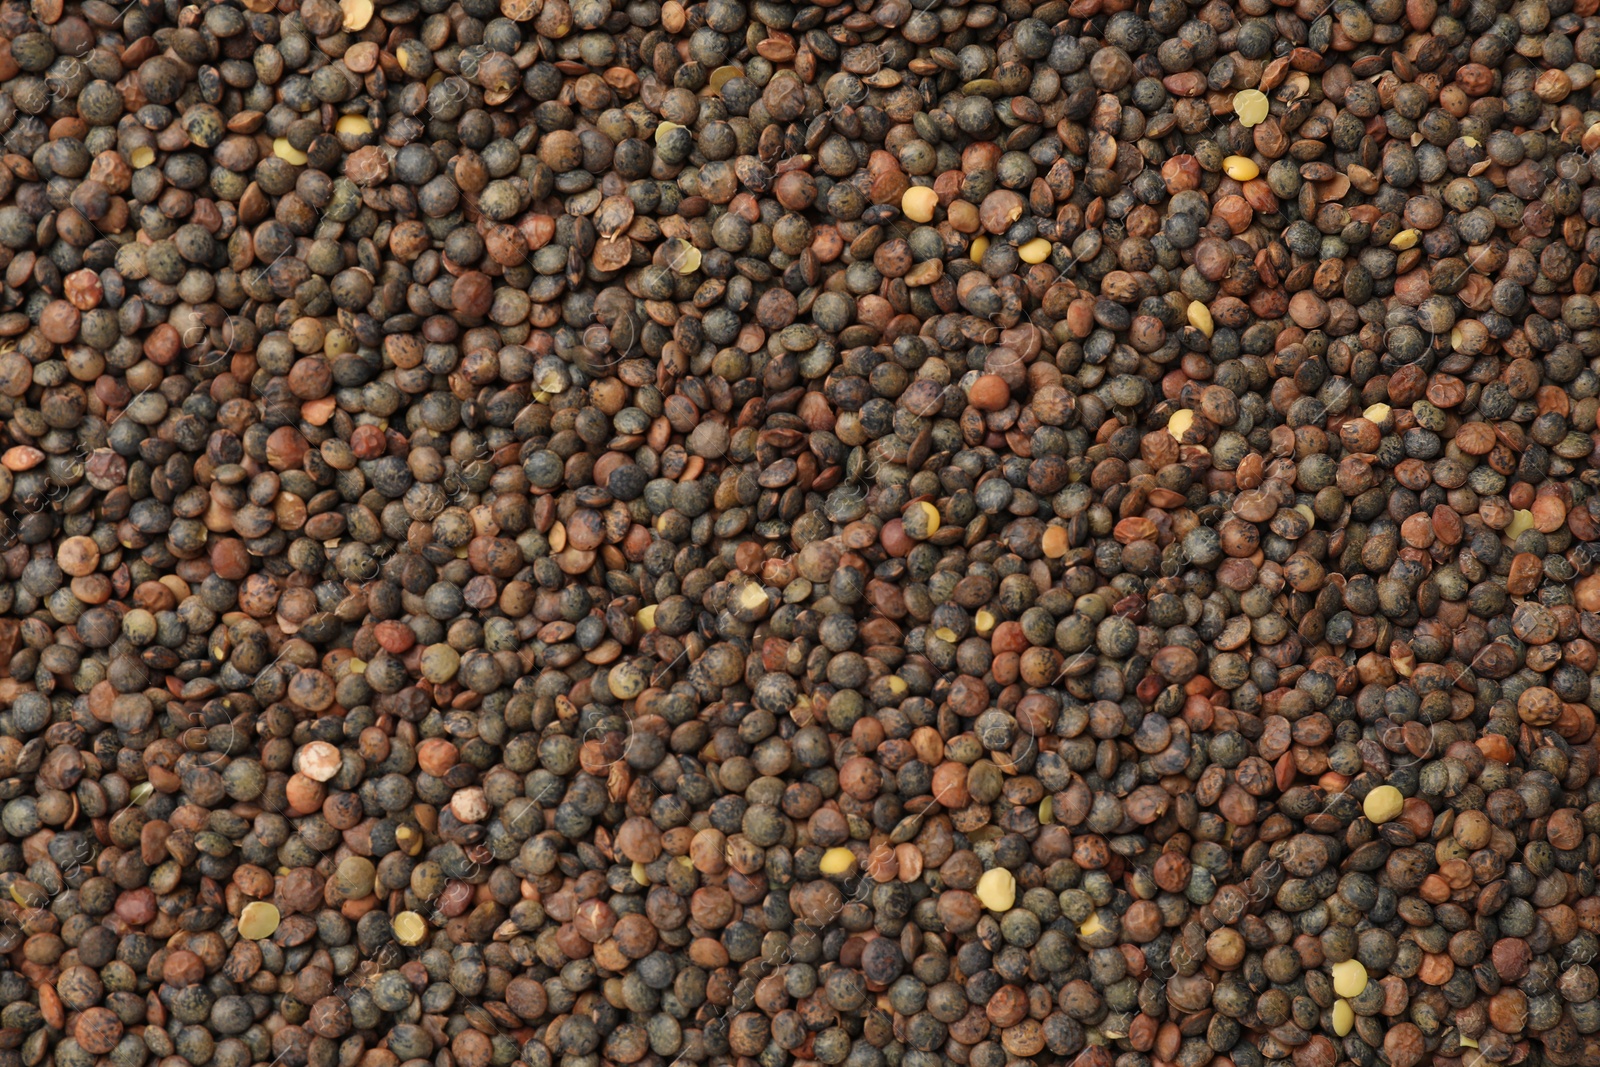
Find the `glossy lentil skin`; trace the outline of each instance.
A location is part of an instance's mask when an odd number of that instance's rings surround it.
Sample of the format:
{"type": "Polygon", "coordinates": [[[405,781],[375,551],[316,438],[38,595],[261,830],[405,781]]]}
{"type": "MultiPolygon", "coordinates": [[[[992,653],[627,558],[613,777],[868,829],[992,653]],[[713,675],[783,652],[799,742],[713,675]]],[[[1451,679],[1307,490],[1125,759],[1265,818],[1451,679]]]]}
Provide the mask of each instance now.
{"type": "Polygon", "coordinates": [[[261,0],[203,5],[3,0],[0,27],[0,1067],[687,1066],[1423,1067],[1600,1064],[1600,749],[1594,739],[1600,633],[1600,242],[1600,25],[1594,0],[832,2],[820,5],[640,0],[261,0]]]}

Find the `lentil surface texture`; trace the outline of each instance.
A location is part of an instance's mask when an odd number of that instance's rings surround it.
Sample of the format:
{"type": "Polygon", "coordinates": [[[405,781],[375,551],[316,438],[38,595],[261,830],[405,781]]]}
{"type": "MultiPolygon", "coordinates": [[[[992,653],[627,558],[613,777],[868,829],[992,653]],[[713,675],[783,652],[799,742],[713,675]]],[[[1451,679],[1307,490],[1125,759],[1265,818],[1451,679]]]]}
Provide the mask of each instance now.
{"type": "Polygon", "coordinates": [[[1600,0],[825,0],[204,0],[0,0],[0,1067],[1451,1067],[1600,1065],[1600,747],[1600,307],[1600,0]]]}

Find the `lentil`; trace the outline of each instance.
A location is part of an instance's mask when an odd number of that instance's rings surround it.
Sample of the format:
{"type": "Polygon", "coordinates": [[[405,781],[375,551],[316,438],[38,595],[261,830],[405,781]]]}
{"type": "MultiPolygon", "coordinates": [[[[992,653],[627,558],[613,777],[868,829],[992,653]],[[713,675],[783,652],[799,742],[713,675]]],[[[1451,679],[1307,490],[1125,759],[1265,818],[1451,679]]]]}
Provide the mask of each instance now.
{"type": "Polygon", "coordinates": [[[17,1062],[380,1064],[797,1063],[1237,1067],[1600,1062],[1595,711],[1600,364],[1595,357],[1599,26],[1584,5],[1042,3],[801,5],[525,0],[105,5],[0,4],[0,730],[0,1049],[17,1062]]]}

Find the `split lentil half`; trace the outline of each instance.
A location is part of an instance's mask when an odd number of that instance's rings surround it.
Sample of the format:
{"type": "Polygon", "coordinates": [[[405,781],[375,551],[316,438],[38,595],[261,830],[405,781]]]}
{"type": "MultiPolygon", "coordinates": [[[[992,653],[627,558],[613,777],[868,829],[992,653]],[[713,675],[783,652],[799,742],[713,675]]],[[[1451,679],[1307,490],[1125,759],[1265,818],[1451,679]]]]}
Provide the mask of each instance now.
{"type": "Polygon", "coordinates": [[[682,1067],[1049,1067],[1574,1067],[1600,1065],[1600,747],[1600,305],[1600,0],[826,0],[204,0],[0,0],[0,1067],[682,1067]]]}

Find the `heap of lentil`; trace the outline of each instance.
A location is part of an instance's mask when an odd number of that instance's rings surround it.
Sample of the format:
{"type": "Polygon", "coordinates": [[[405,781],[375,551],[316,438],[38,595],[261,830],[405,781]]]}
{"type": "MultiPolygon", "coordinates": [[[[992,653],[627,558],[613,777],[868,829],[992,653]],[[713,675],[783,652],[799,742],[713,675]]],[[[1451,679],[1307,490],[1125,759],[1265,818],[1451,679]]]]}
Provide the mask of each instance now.
{"type": "Polygon", "coordinates": [[[1600,756],[1596,744],[1600,507],[1600,28],[1596,0],[1004,0],[1000,1],[249,0],[221,3],[2,0],[0,32],[0,1067],[470,1067],[721,1066],[1424,1067],[1600,1064],[1600,756]]]}

